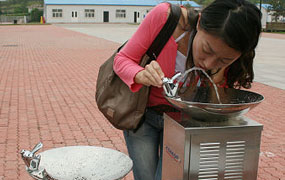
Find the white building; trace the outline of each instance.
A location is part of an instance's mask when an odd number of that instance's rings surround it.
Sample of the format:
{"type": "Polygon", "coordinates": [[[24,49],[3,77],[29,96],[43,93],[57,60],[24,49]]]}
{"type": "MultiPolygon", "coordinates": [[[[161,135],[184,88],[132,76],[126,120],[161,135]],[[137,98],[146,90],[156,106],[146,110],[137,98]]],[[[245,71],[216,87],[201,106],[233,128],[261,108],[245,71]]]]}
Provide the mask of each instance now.
{"type": "Polygon", "coordinates": [[[143,18],[154,6],[159,3],[155,0],[44,0],[44,18],[47,23],[98,23],[102,22],[121,23],[139,23],[143,18]]]}
{"type": "MultiPolygon", "coordinates": [[[[265,29],[266,29],[266,24],[267,22],[271,22],[272,20],[272,14],[271,16],[272,12],[270,10],[271,5],[269,4],[261,4],[261,9],[262,17],[261,21],[262,23],[262,28],[265,29]]],[[[260,5],[258,4],[257,5],[259,9],[260,7],[260,5]]]]}
{"type": "MultiPolygon", "coordinates": [[[[44,18],[47,23],[100,23],[104,22],[119,23],[140,23],[146,15],[151,9],[162,1],[160,0],[44,0],[44,18]]],[[[193,3],[193,6],[200,6],[191,1],[186,1],[189,3],[193,3]]]]}

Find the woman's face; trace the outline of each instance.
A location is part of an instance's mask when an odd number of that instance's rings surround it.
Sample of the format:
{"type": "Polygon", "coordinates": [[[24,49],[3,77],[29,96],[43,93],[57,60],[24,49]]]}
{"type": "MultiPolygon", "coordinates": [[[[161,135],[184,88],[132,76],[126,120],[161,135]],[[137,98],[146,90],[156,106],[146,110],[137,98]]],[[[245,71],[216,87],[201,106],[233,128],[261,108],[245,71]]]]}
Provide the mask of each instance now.
{"type": "Polygon", "coordinates": [[[200,28],[198,28],[197,33],[194,39],[193,44],[193,60],[196,67],[198,67],[202,68],[206,70],[214,70],[212,71],[218,70],[218,69],[227,67],[240,57],[241,53],[238,51],[230,47],[221,39],[220,38],[210,34],[200,28]]]}

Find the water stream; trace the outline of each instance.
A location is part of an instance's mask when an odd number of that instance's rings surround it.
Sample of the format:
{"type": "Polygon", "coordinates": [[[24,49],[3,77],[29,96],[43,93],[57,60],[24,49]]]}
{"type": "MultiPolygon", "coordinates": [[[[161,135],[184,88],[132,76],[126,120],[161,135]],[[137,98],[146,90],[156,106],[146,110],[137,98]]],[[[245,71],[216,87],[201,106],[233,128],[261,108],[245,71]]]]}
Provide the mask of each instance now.
{"type": "Polygon", "coordinates": [[[222,104],[220,98],[216,84],[215,84],[211,78],[202,68],[194,67],[193,68],[186,70],[182,75],[181,77],[180,75],[180,79],[179,81],[183,80],[181,79],[185,79],[185,78],[190,72],[195,71],[202,71],[202,72],[210,81],[212,83],[215,90],[215,91],[219,104],[222,104]]]}

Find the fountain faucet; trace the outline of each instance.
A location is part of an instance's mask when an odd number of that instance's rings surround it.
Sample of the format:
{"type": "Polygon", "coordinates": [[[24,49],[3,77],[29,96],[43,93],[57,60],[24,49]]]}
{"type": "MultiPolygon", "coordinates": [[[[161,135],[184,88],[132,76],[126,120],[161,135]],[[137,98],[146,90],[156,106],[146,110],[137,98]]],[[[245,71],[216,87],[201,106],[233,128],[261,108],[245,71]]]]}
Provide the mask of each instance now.
{"type": "Polygon", "coordinates": [[[33,151],[23,150],[22,150],[20,154],[21,154],[23,160],[27,168],[27,172],[33,177],[36,179],[43,180],[55,180],[49,176],[45,169],[39,169],[40,159],[41,161],[41,155],[35,155],[36,152],[40,150],[43,146],[44,145],[40,142],[31,150],[33,151]]]}
{"type": "Polygon", "coordinates": [[[28,169],[29,170],[33,171],[38,170],[39,162],[40,164],[41,155],[35,155],[36,152],[40,150],[43,146],[43,145],[41,142],[37,144],[32,150],[33,151],[23,150],[21,152],[22,158],[26,165],[28,169]]]}
{"type": "Polygon", "coordinates": [[[176,95],[179,85],[179,81],[175,82],[175,81],[177,78],[182,76],[182,73],[180,72],[176,74],[171,78],[166,78],[165,76],[162,80],[163,84],[163,88],[165,93],[168,97],[174,97],[176,95]]]}

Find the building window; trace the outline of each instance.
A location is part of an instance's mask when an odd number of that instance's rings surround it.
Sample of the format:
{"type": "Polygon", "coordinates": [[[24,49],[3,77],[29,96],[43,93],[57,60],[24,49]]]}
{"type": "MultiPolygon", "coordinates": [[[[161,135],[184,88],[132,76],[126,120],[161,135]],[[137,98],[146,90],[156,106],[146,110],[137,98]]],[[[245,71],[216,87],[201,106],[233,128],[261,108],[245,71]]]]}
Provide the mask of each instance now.
{"type": "Polygon", "coordinates": [[[77,11],[72,11],[72,18],[77,18],[77,11]]]}
{"type": "Polygon", "coordinates": [[[62,17],[62,9],[52,9],[53,18],[54,17],[62,17]]]}
{"type": "Polygon", "coordinates": [[[126,18],[126,10],[117,9],[116,12],[116,18],[126,18]]]}
{"type": "Polygon", "coordinates": [[[94,18],[95,16],[95,10],[93,9],[85,9],[85,17],[88,18],[94,18]]]}

